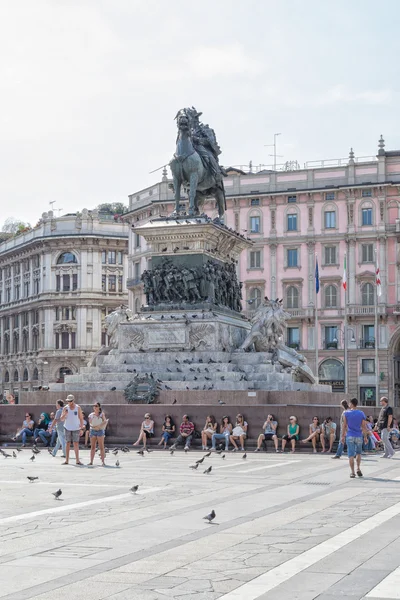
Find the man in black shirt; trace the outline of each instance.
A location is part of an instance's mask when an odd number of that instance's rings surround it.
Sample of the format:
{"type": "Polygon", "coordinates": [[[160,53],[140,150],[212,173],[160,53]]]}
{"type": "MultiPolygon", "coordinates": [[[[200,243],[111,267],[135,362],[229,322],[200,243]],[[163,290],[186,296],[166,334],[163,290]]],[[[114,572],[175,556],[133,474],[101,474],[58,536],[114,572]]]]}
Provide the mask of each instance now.
{"type": "Polygon", "coordinates": [[[384,453],[381,458],[391,458],[395,453],[390,441],[389,436],[392,427],[393,421],[393,410],[388,404],[388,397],[381,397],[380,402],[382,408],[379,415],[377,425],[380,431],[382,440],[384,447],[384,453]]]}

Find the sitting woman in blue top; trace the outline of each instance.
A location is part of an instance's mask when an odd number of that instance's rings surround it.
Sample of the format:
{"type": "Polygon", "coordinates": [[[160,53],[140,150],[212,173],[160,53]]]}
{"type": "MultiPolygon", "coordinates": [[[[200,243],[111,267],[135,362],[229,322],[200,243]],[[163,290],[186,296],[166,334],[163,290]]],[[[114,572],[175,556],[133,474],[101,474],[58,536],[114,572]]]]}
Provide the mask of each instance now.
{"type": "Polygon", "coordinates": [[[289,423],[287,427],[287,432],[282,438],[282,451],[284,453],[287,442],[290,441],[292,449],[290,453],[295,453],[295,447],[296,443],[299,439],[299,426],[297,422],[297,418],[294,416],[290,416],[289,423]]]}

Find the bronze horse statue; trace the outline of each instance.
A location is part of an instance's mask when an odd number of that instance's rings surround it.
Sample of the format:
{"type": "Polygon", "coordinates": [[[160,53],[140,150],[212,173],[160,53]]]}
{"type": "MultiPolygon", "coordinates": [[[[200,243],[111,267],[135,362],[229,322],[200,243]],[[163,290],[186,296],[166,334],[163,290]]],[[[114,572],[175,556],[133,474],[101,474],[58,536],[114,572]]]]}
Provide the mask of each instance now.
{"type": "Polygon", "coordinates": [[[214,133],[209,128],[198,123],[196,119],[200,113],[196,113],[195,109],[181,109],[176,116],[178,131],[175,155],[170,163],[175,195],[175,215],[179,215],[180,196],[181,186],[188,190],[189,200],[189,216],[195,216],[200,214],[200,208],[203,204],[207,196],[213,196],[216,201],[219,217],[223,217],[226,207],[225,193],[221,171],[216,156],[204,148],[201,154],[196,148],[196,142],[195,127],[214,133]]]}

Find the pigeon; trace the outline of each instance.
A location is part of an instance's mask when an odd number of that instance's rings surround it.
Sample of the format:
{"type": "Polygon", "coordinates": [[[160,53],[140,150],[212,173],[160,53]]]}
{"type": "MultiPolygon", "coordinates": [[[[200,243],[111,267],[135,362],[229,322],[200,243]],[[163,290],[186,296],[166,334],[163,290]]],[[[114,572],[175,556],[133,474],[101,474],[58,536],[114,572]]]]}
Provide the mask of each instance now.
{"type": "Polygon", "coordinates": [[[172,403],[173,405],[177,403],[177,400],[176,397],[172,403]]]}
{"type": "Polygon", "coordinates": [[[133,493],[136,494],[137,490],[138,492],[139,485],[135,485],[129,490],[133,493]]]}
{"type": "Polygon", "coordinates": [[[112,451],[112,455],[113,454],[116,456],[118,453],[118,448],[114,448],[112,451]]]}
{"type": "Polygon", "coordinates": [[[180,364],[180,361],[177,359],[175,359],[175,363],[180,364]]]}
{"type": "Polygon", "coordinates": [[[35,455],[32,455],[30,459],[32,462],[35,460],[35,455]]]}
{"type": "Polygon", "coordinates": [[[140,455],[143,457],[144,455],[144,450],[141,450],[136,453],[140,455]]]}
{"type": "Polygon", "coordinates": [[[172,388],[170,386],[166,385],[165,384],[165,389],[168,390],[172,390],[172,388]]]}
{"type": "Polygon", "coordinates": [[[189,448],[185,447],[184,450],[184,451],[186,454],[189,450],[189,448]]]}
{"type": "Polygon", "coordinates": [[[221,381],[225,381],[225,376],[221,376],[220,380],[221,378],[221,381]]]}
{"type": "Polygon", "coordinates": [[[212,469],[212,465],[211,465],[202,473],[205,474],[210,474],[212,469]]]}
{"type": "Polygon", "coordinates": [[[242,458],[244,461],[247,457],[247,453],[244,453],[242,457],[242,458]]]}
{"type": "Polygon", "coordinates": [[[170,455],[173,455],[175,450],[171,448],[170,453],[170,455]]]}
{"type": "Polygon", "coordinates": [[[114,386],[110,388],[110,391],[116,391],[117,388],[114,386]]]}
{"type": "Polygon", "coordinates": [[[181,372],[183,372],[182,369],[181,370],[178,366],[177,368],[177,372],[183,373],[181,372]]]}
{"type": "Polygon", "coordinates": [[[172,373],[172,370],[167,367],[166,369],[168,373],[169,372],[172,373]]]}
{"type": "Polygon", "coordinates": [[[118,459],[115,464],[116,467],[119,467],[120,465],[120,463],[118,459]]]}
{"type": "Polygon", "coordinates": [[[222,450],[218,450],[217,452],[216,450],[216,454],[221,455],[222,454],[222,450]]]}
{"type": "Polygon", "coordinates": [[[210,456],[211,456],[211,451],[208,452],[208,453],[204,455],[204,458],[206,458],[210,456]]]}
{"type": "Polygon", "coordinates": [[[59,498],[62,494],[62,490],[60,489],[56,491],[57,492],[51,493],[54,495],[55,499],[59,499],[59,498]]]}
{"type": "Polygon", "coordinates": [[[205,458],[205,456],[202,457],[202,458],[197,461],[196,460],[196,464],[202,464],[205,458]]]}
{"type": "Polygon", "coordinates": [[[197,371],[193,368],[188,369],[192,372],[193,372],[197,371]]]}
{"type": "Polygon", "coordinates": [[[15,451],[13,451],[12,456],[13,454],[13,458],[17,458],[17,455],[15,451]]]}
{"type": "Polygon", "coordinates": [[[195,376],[193,377],[194,381],[197,381],[199,379],[195,376]]]}
{"type": "Polygon", "coordinates": [[[163,249],[162,248],[162,252],[166,252],[167,251],[167,247],[163,249]]]}
{"type": "Polygon", "coordinates": [[[12,455],[5,452],[1,453],[3,454],[4,458],[10,458],[12,455]]]}
{"type": "Polygon", "coordinates": [[[34,481],[39,479],[39,477],[35,476],[37,477],[31,476],[27,476],[27,480],[28,479],[30,483],[33,483],[34,481]]]}
{"type": "Polygon", "coordinates": [[[41,451],[36,447],[38,446],[33,446],[32,451],[35,454],[39,454],[41,451]]]}
{"type": "Polygon", "coordinates": [[[203,519],[208,521],[208,523],[211,523],[215,517],[216,515],[215,511],[213,509],[210,514],[206,515],[203,519]]]}
{"type": "Polygon", "coordinates": [[[16,449],[18,453],[22,452],[22,449],[21,449],[17,447],[16,449]]]}
{"type": "Polygon", "coordinates": [[[218,400],[218,403],[221,405],[225,405],[226,403],[224,401],[220,400],[218,400]]]}
{"type": "Polygon", "coordinates": [[[225,459],[225,456],[227,455],[223,454],[222,454],[221,458],[224,459],[225,459]]]}
{"type": "Polygon", "coordinates": [[[197,463],[194,465],[190,465],[190,467],[188,468],[195,470],[198,468],[199,464],[197,463]]]}
{"type": "Polygon", "coordinates": [[[205,375],[205,380],[210,381],[211,381],[211,378],[206,376],[205,375]]]}
{"type": "Polygon", "coordinates": [[[193,386],[193,390],[198,390],[201,388],[198,386],[194,387],[193,386]]]}

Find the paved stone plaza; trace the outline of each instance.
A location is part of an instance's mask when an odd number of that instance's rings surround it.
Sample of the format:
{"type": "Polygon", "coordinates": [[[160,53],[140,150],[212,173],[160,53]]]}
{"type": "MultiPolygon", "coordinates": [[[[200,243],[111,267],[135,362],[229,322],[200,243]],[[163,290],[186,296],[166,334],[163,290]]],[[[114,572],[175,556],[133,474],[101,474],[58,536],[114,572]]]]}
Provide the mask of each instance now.
{"type": "MultiPolygon", "coordinates": [[[[115,467],[116,459],[108,453],[109,468],[61,466],[62,457],[54,459],[44,450],[30,463],[30,449],[25,449],[15,458],[0,459],[1,512],[0,517],[0,597],[4,600],[70,600],[74,598],[85,600],[161,600],[173,598],[181,600],[252,600],[256,598],[321,599],[400,598],[400,500],[400,460],[367,456],[363,465],[364,479],[350,480],[347,459],[332,461],[329,455],[250,453],[244,461],[241,454],[212,455],[195,471],[188,469],[202,454],[198,452],[153,452],[142,457],[133,452],[127,454],[119,453],[120,468],[115,467]],[[202,520],[213,508],[217,514],[214,525],[202,520]],[[52,494],[62,488],[62,500],[56,501],[52,494]],[[136,496],[129,491],[133,484],[140,484],[136,496]],[[26,476],[39,476],[38,482],[29,483],[26,476]],[[202,473],[210,464],[213,468],[210,476],[202,473]]],[[[88,454],[85,450],[83,460],[88,463],[88,454]]]]}

